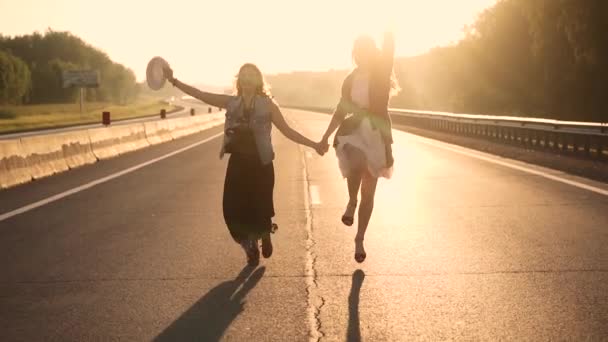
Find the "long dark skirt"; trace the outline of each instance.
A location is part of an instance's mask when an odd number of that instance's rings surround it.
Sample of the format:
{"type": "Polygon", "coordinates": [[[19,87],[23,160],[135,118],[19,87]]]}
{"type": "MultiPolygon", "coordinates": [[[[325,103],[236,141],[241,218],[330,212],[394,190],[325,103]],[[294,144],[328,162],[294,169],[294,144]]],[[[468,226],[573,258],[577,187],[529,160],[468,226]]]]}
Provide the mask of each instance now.
{"type": "Polygon", "coordinates": [[[274,172],[273,163],[263,165],[258,159],[238,154],[232,154],[229,159],[224,186],[223,209],[224,219],[232,237],[238,244],[245,239],[258,239],[265,235],[270,233],[272,226],[272,218],[275,214],[273,202],[274,172]]]}

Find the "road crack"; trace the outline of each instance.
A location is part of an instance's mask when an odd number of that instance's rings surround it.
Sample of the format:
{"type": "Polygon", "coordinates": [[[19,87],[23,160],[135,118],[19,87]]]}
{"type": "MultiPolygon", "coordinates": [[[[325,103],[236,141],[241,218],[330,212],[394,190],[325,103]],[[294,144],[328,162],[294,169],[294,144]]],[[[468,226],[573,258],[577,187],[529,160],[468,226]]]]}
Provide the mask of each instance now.
{"type": "Polygon", "coordinates": [[[307,311],[309,330],[309,342],[319,342],[324,336],[322,329],[322,325],[320,317],[321,310],[325,304],[325,300],[319,292],[318,277],[316,266],[317,256],[315,252],[315,248],[316,242],[314,236],[314,219],[312,209],[310,193],[310,179],[305,154],[300,149],[300,154],[302,158],[302,167],[305,203],[306,225],[307,238],[306,243],[306,263],[305,267],[306,281],[307,305],[307,311]]]}

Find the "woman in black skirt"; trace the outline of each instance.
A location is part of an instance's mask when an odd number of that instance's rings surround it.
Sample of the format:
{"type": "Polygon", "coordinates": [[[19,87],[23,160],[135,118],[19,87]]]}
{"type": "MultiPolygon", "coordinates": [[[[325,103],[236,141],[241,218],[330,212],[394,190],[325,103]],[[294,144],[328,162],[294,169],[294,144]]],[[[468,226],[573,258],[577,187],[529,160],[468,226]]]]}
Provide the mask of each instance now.
{"type": "Polygon", "coordinates": [[[172,84],[187,94],[213,106],[227,109],[224,131],[224,139],[220,155],[220,159],[226,153],[231,154],[228,164],[224,186],[223,209],[224,218],[233,239],[243,247],[249,264],[254,265],[259,262],[259,249],[258,240],[262,241],[262,253],[265,258],[270,257],[273,249],[270,234],[273,229],[272,217],[275,215],[273,201],[274,173],[273,163],[274,153],[271,138],[272,123],[288,138],[297,143],[313,148],[322,156],[327,150],[329,145],[311,141],[288,126],[277,104],[270,97],[265,85],[262,74],[255,64],[245,64],[240,68],[236,81],[237,96],[204,92],[183,83],[173,77],[173,71],[167,67],[164,74],[172,84]]]}

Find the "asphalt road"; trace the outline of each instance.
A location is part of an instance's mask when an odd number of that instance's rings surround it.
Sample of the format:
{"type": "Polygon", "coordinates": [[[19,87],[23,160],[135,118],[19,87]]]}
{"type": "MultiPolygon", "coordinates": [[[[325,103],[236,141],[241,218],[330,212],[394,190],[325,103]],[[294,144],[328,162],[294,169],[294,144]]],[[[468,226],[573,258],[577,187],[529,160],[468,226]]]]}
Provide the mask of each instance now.
{"type": "MultiPolygon", "coordinates": [[[[330,341],[491,340],[535,341],[552,340],[593,341],[608,340],[608,186],[547,170],[395,131],[395,173],[392,179],[379,181],[375,209],[366,239],[367,260],[361,265],[353,261],[355,228],[344,227],[339,220],[347,201],[346,185],[339,173],[333,151],[320,158],[312,150],[293,144],[275,130],[276,170],[275,203],[279,230],[274,236],[275,254],[255,268],[245,268],[245,255],[231,239],[223,223],[221,201],[226,159],[218,160],[220,128],[108,160],[0,192],[0,341],[95,341],[100,340],[154,341],[330,341]],[[132,171],[42,205],[31,205],[131,167],[132,171]],[[132,168],[150,160],[157,161],[141,168],[132,168]]],[[[320,137],[330,117],[296,110],[284,110],[295,127],[314,139],[320,137]]]]}

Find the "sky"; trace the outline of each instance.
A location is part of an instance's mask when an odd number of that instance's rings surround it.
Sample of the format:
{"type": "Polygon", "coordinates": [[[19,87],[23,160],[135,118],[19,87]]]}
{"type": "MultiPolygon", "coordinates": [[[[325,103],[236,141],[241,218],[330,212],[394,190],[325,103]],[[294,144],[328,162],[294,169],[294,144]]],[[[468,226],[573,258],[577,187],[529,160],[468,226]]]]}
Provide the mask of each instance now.
{"type": "Polygon", "coordinates": [[[154,56],[161,56],[169,62],[178,78],[184,81],[212,85],[228,85],[241,64],[248,62],[256,63],[265,74],[309,70],[347,69],[352,67],[351,50],[354,39],[361,34],[369,34],[379,40],[385,30],[392,29],[395,35],[397,56],[410,56],[422,54],[431,48],[451,44],[462,38],[465,25],[473,23],[477,15],[486,8],[494,4],[496,0],[304,0],[300,1],[284,0],[172,0],[168,1],[144,0],[0,0],[0,33],[9,36],[28,34],[36,31],[43,32],[50,28],[56,31],[69,31],[108,54],[110,58],[132,69],[140,82],[144,80],[147,62],[154,56]]]}

